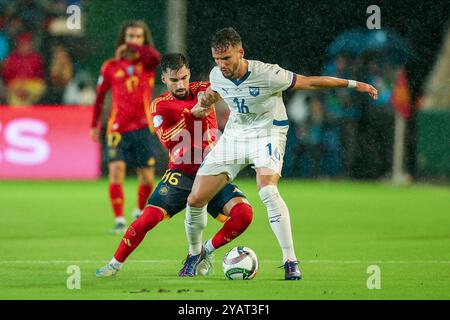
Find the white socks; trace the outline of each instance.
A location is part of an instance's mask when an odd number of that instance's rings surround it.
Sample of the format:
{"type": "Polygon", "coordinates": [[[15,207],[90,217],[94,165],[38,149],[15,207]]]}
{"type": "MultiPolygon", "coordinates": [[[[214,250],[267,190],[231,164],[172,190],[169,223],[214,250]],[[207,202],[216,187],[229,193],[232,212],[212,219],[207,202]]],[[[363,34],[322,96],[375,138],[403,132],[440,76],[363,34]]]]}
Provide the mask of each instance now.
{"type": "Polygon", "coordinates": [[[186,213],[185,226],[186,234],[189,245],[189,253],[192,255],[197,255],[201,253],[202,245],[202,238],[203,230],[206,226],[207,222],[207,215],[206,206],[200,208],[190,207],[188,204],[186,208],[186,213]]]}
{"type": "Polygon", "coordinates": [[[277,188],[275,185],[269,185],[262,188],[259,192],[260,197],[265,205],[267,209],[270,224],[273,231],[277,238],[283,254],[283,263],[287,261],[287,260],[296,261],[297,259],[295,255],[292,237],[290,218],[288,209],[284,201],[281,197],[277,188]]]}
{"type": "Polygon", "coordinates": [[[215,251],[215,249],[212,243],[212,239],[209,239],[205,244],[205,248],[209,254],[215,251]]]}
{"type": "Polygon", "coordinates": [[[116,217],[115,220],[116,223],[126,224],[126,221],[124,217],[122,216],[118,216],[120,217],[116,217]]]}
{"type": "Polygon", "coordinates": [[[116,269],[120,270],[123,264],[124,263],[122,263],[115,259],[115,257],[113,257],[111,261],[108,263],[111,265],[116,269]]]}

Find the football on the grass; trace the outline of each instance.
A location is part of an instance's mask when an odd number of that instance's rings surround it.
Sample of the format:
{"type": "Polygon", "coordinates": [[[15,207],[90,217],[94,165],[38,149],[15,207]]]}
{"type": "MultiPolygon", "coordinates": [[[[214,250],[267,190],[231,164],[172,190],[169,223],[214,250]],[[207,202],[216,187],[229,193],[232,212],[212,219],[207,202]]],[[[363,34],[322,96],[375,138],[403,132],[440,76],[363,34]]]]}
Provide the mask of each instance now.
{"type": "Polygon", "coordinates": [[[242,246],[232,248],[225,256],[222,265],[224,274],[228,279],[235,280],[250,280],[254,278],[258,271],[258,260],[256,255],[254,251],[247,247],[242,246]]]}

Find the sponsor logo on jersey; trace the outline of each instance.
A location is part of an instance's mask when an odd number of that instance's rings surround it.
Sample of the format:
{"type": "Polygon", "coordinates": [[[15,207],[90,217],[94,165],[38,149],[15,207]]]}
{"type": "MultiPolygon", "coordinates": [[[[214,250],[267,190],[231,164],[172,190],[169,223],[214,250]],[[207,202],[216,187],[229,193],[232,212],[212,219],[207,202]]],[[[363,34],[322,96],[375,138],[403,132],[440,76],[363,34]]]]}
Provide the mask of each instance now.
{"type": "Polygon", "coordinates": [[[254,96],[252,97],[257,97],[260,93],[260,88],[258,87],[249,87],[249,91],[250,95],[254,96]]]}

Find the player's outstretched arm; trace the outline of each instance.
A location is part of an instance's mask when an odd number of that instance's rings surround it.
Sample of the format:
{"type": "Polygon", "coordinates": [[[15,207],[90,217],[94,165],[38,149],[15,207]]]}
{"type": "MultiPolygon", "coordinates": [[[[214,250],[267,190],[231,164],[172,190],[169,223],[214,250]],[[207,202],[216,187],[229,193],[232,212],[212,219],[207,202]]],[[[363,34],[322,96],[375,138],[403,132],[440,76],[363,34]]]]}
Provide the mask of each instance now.
{"type": "Polygon", "coordinates": [[[319,76],[311,76],[309,77],[305,76],[297,75],[295,84],[294,84],[293,88],[297,90],[316,90],[323,89],[346,88],[353,88],[360,92],[365,92],[369,94],[375,101],[378,97],[378,92],[376,88],[369,84],[362,82],[351,80],[342,79],[333,77],[319,76]]]}

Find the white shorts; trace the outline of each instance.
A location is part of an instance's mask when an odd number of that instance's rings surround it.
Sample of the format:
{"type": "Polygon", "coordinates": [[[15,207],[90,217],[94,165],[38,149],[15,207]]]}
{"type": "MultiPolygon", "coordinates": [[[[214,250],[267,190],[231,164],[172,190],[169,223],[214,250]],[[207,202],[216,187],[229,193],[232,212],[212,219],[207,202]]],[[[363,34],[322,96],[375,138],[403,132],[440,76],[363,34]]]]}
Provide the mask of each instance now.
{"type": "Polygon", "coordinates": [[[249,139],[233,137],[225,134],[221,136],[217,144],[206,157],[196,175],[217,175],[223,173],[227,174],[230,181],[234,180],[240,171],[251,163],[255,169],[261,169],[261,174],[273,175],[275,172],[281,176],[283,164],[283,159],[285,152],[287,128],[284,130],[278,130],[269,136],[249,139]]]}

